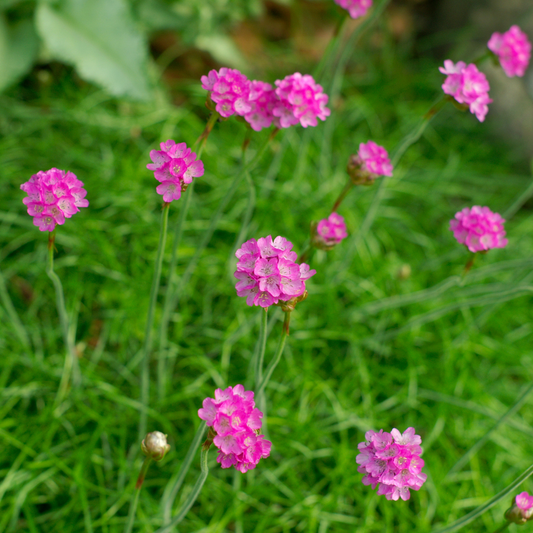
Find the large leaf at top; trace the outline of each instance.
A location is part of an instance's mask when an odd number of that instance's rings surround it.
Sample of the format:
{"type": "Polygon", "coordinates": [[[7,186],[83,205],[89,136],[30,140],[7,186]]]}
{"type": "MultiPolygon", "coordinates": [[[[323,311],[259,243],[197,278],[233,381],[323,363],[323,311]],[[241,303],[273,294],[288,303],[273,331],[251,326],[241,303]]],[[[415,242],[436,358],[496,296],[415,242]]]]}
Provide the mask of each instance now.
{"type": "Polygon", "coordinates": [[[126,0],[64,0],[57,7],[43,2],[37,8],[37,26],[41,37],[54,58],[74,65],[82,78],[100,85],[116,96],[128,96],[135,99],[146,100],[150,98],[150,91],[146,66],[147,48],[143,37],[134,25],[126,0]]]}
{"type": "Polygon", "coordinates": [[[24,20],[14,25],[9,25],[3,16],[0,16],[0,91],[15,82],[29,71],[33,64],[37,55],[38,49],[38,38],[32,20],[24,20]]]}

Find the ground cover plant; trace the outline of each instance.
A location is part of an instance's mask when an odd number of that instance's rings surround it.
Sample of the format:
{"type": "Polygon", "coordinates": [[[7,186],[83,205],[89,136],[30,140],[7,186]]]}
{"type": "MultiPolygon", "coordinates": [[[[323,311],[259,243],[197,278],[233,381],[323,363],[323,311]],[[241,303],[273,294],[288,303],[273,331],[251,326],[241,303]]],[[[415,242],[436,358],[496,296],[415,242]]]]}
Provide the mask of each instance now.
{"type": "MultiPolygon", "coordinates": [[[[66,67],[53,66],[53,81],[36,73],[1,96],[0,153],[3,172],[0,212],[1,382],[0,531],[395,531],[450,531],[465,526],[476,532],[518,527],[503,516],[520,493],[507,517],[518,524],[529,518],[531,482],[531,321],[532,169],[523,156],[489,134],[490,94],[478,77],[477,94],[457,90],[449,76],[479,76],[484,64],[467,67],[476,57],[412,57],[410,48],[395,45],[388,31],[384,1],[376,2],[355,31],[340,6],[333,16],[343,25],[319,64],[305,65],[328,96],[328,111],[313,125],[254,131],[234,116],[221,120],[202,104],[214,89],[208,80],[192,80],[186,105],[173,106],[165,84],[157,84],[152,101],[120,101],[81,81],[66,67]],[[69,169],[83,182],[89,204],[52,232],[38,230],[25,210],[21,188],[38,170],[69,169]],[[245,252],[252,252],[259,291],[263,293],[272,259],[261,257],[251,239],[263,250],[269,235],[288,238],[299,257],[275,255],[278,270],[283,260],[304,263],[306,296],[270,289],[268,302],[237,296],[235,272],[245,252]],[[409,445],[427,479],[408,499],[362,484],[356,456],[409,445]],[[256,468],[239,458],[237,468],[221,469],[235,462],[217,434],[204,432],[205,424],[223,433],[216,390],[230,388],[232,402],[245,398],[246,431],[262,430],[256,468]],[[482,247],[454,225],[460,245],[450,230],[450,218],[471,206],[487,206],[505,219],[506,243],[498,225],[489,252],[472,260],[472,252],[482,247]],[[181,191],[153,178],[161,162],[150,152],[175,150],[168,139],[191,146],[204,167],[195,166],[181,191]],[[63,289],[67,317],[58,316],[55,286],[46,274],[51,252],[63,289]],[[357,445],[383,428],[386,444],[357,445]],[[462,113],[445,99],[444,92],[467,111],[462,113]],[[159,231],[168,217],[166,244],[159,231]],[[161,283],[152,281],[160,263],[161,283]],[[255,391],[254,405],[244,391],[255,391]]],[[[294,73],[272,69],[270,84],[294,73]]],[[[501,41],[494,37],[491,49],[501,50],[501,41]]]]}

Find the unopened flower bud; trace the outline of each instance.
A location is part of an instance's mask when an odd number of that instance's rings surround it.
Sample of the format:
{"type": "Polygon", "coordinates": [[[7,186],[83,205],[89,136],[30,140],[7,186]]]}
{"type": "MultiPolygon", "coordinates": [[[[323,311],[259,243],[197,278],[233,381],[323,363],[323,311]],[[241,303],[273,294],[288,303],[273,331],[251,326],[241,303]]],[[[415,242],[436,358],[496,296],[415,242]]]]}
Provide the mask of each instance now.
{"type": "Polygon", "coordinates": [[[516,496],[511,507],[505,512],[505,518],[509,521],[521,525],[525,524],[529,520],[533,518],[533,496],[530,496],[527,492],[523,492],[516,496]]]}
{"type": "Polygon", "coordinates": [[[166,435],[158,431],[153,431],[155,432],[148,433],[145,438],[142,442],[141,447],[142,452],[148,457],[156,461],[162,460],[166,453],[170,450],[170,446],[167,442],[166,435]]]}
{"type": "Polygon", "coordinates": [[[372,185],[375,179],[380,176],[392,176],[393,167],[392,166],[386,150],[372,141],[365,143],[361,143],[357,155],[351,155],[347,165],[347,172],[355,185],[372,185]]]}

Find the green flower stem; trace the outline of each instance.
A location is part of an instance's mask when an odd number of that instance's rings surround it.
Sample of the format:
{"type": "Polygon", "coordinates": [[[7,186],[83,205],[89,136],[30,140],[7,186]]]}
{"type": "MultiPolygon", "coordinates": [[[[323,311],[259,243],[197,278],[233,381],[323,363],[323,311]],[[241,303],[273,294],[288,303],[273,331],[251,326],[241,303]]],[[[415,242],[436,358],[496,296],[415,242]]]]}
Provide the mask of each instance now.
{"type": "Polygon", "coordinates": [[[150,353],[152,346],[152,332],[154,320],[155,309],[160,282],[163,259],[167,233],[169,210],[170,203],[163,202],[161,218],[161,228],[155,266],[150,295],[150,301],[145,330],[145,336],[142,354],[141,387],[141,403],[143,407],[140,414],[139,431],[139,441],[146,435],[147,421],[147,412],[149,404],[149,390],[150,380],[149,371],[150,353]]]}
{"type": "Polygon", "coordinates": [[[466,276],[473,266],[475,262],[476,258],[478,254],[477,253],[473,253],[467,262],[464,268],[462,275],[463,277],[466,276]]]}
{"type": "Polygon", "coordinates": [[[145,457],[135,487],[135,493],[130,505],[126,526],[124,530],[125,533],[131,533],[135,519],[136,511],[142,485],[151,462],[151,457],[145,457]]]}
{"type": "Polygon", "coordinates": [[[487,502],[451,524],[442,528],[435,529],[432,533],[446,533],[460,529],[474,520],[483,514],[506,497],[512,492],[524,481],[533,475],[533,465],[531,465],[525,472],[499,493],[492,498],[487,502]]]}
{"type": "Polygon", "coordinates": [[[196,500],[205,482],[209,471],[207,462],[208,456],[208,447],[204,447],[201,452],[201,472],[190,494],[178,513],[172,520],[170,523],[155,531],[155,533],[162,533],[170,531],[174,527],[181,522],[196,500]]]}
{"type": "Polygon", "coordinates": [[[240,183],[245,176],[260,160],[278,130],[274,129],[271,134],[255,155],[235,176],[225,196],[220,203],[217,210],[211,218],[209,226],[205,233],[201,243],[196,247],[196,251],[193,257],[190,261],[179,282],[175,287],[169,286],[168,291],[168,295],[167,312],[163,314],[160,325],[161,329],[160,334],[160,349],[162,353],[165,351],[168,340],[168,328],[171,314],[178,304],[181,296],[182,290],[188,283],[204,250],[208,244],[225,209],[235,193],[240,183]]]}
{"type": "Polygon", "coordinates": [[[264,357],[266,346],[267,335],[268,313],[268,307],[260,310],[261,316],[260,329],[259,348],[255,364],[255,385],[256,389],[260,384],[262,379],[262,373],[264,357]]]}
{"type": "Polygon", "coordinates": [[[352,188],[354,185],[351,179],[349,179],[339,196],[335,202],[331,211],[332,213],[337,211],[338,208],[348,193],[352,188]]]}
{"type": "Polygon", "coordinates": [[[69,334],[69,329],[68,316],[65,305],[63,288],[60,279],[54,270],[54,254],[55,230],[49,233],[48,248],[48,260],[46,266],[46,273],[53,283],[56,296],[56,305],[60,321],[63,339],[67,352],[63,372],[56,399],[57,404],[65,395],[71,375],[73,386],[77,387],[80,383],[80,375],[78,361],[74,345],[69,334]]]}
{"type": "Polygon", "coordinates": [[[279,362],[282,356],[288,334],[288,329],[290,318],[290,311],[285,312],[285,313],[285,318],[282,330],[282,334],[278,346],[277,351],[274,357],[269,364],[265,372],[265,374],[260,384],[257,388],[256,393],[259,397],[263,392],[272,374],[279,362]]]}
{"type": "Polygon", "coordinates": [[[170,485],[171,480],[165,489],[163,496],[161,505],[163,509],[163,523],[165,524],[169,522],[171,518],[172,507],[180,488],[191,465],[197,450],[201,444],[207,425],[202,422],[199,427],[183,461],[178,472],[175,480],[171,486],[170,485]]]}

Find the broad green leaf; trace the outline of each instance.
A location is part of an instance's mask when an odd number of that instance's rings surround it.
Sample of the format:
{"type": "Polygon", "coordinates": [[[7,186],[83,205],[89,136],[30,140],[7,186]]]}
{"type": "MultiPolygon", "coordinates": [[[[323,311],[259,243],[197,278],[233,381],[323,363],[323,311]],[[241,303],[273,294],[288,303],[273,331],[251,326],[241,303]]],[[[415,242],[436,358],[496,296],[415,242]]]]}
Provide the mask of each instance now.
{"type": "Polygon", "coordinates": [[[3,16],[0,16],[0,63],[2,67],[0,70],[0,91],[15,82],[27,73],[32,66],[38,51],[38,40],[32,20],[24,20],[12,26],[9,25],[3,16]]]}
{"type": "Polygon", "coordinates": [[[56,8],[43,3],[38,6],[36,15],[38,32],[54,58],[74,65],[82,78],[100,85],[116,96],[127,96],[139,100],[149,100],[150,92],[146,67],[146,46],[142,36],[134,25],[128,5],[124,0],[65,0],[56,8]]]}

